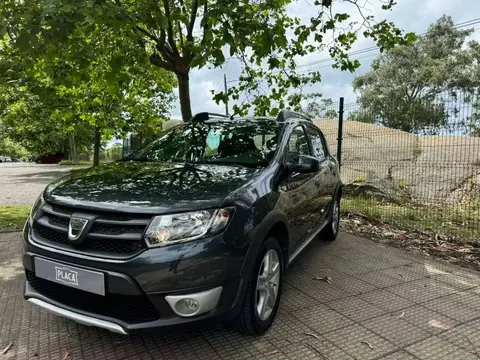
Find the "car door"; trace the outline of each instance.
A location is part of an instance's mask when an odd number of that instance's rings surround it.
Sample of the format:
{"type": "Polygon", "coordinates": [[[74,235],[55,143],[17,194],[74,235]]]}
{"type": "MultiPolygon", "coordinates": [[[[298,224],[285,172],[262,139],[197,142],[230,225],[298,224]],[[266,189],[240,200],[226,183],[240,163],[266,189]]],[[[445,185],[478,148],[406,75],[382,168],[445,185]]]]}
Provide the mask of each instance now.
{"type": "MultiPolygon", "coordinates": [[[[289,174],[281,183],[279,187],[279,198],[278,205],[286,215],[288,219],[291,232],[291,251],[294,251],[309,236],[316,215],[315,213],[314,198],[317,194],[315,183],[317,172],[304,174],[294,173],[289,174]]],[[[284,164],[298,164],[300,159],[300,155],[312,156],[308,141],[303,126],[299,125],[293,128],[289,136],[285,151],[283,160],[284,164]]]]}
{"type": "Polygon", "coordinates": [[[315,179],[315,189],[316,195],[315,210],[318,215],[312,225],[312,231],[313,231],[323,224],[327,219],[329,207],[334,194],[336,183],[335,170],[336,172],[336,161],[329,155],[324,136],[319,129],[312,124],[307,124],[305,129],[312,153],[317,159],[319,161],[320,169],[315,179]]]}

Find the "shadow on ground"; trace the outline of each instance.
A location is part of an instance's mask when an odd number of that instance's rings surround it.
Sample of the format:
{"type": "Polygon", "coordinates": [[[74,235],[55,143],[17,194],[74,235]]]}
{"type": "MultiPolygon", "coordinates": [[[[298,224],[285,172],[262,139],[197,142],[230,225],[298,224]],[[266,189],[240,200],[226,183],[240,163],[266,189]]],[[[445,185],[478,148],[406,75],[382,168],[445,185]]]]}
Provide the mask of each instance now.
{"type": "Polygon", "coordinates": [[[4,358],[27,359],[64,359],[66,354],[68,359],[303,359],[476,359],[480,341],[480,275],[451,265],[419,257],[401,250],[384,246],[361,238],[344,234],[334,243],[315,242],[288,270],[280,309],[273,326],[266,335],[258,338],[240,335],[232,330],[217,326],[202,328],[167,329],[151,333],[128,336],[116,335],[100,329],[86,327],[48,313],[24,302],[22,295],[24,278],[19,263],[21,252],[19,234],[2,234],[0,240],[0,349],[12,342],[13,346],[4,358]],[[327,275],[330,282],[324,281],[327,275]]]}

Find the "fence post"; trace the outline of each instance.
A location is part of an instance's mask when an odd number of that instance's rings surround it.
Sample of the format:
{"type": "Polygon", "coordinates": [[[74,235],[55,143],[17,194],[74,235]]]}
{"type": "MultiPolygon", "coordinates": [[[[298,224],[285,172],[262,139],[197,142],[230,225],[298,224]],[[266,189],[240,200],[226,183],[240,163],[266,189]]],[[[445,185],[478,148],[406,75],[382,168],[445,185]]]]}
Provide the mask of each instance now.
{"type": "Polygon", "coordinates": [[[343,130],[343,125],[344,105],[344,98],[340,97],[339,107],[338,118],[339,123],[338,124],[337,145],[337,160],[339,164],[339,167],[341,167],[341,156],[342,150],[343,130]]]}

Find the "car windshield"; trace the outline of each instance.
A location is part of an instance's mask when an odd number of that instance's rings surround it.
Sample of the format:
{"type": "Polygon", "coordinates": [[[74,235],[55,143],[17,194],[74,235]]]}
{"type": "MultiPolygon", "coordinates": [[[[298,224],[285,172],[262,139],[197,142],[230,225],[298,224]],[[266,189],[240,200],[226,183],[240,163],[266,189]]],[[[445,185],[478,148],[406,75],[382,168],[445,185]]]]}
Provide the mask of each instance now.
{"type": "Polygon", "coordinates": [[[176,162],[233,164],[256,167],[268,165],[276,150],[281,128],[276,122],[265,120],[252,121],[244,120],[242,121],[207,122],[188,123],[175,127],[137,152],[131,159],[135,161],[171,161],[176,162]]]}

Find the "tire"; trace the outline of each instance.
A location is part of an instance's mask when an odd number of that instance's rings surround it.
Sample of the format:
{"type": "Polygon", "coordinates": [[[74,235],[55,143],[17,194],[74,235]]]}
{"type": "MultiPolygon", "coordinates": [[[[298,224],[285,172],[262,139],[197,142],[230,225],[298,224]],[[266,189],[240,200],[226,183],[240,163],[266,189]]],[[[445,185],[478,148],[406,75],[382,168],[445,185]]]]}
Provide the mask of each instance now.
{"type": "Polygon", "coordinates": [[[330,211],[329,216],[329,220],[327,224],[320,234],[320,238],[325,241],[332,241],[336,240],[339,231],[340,217],[340,202],[341,198],[338,194],[333,201],[330,211]]]}
{"type": "Polygon", "coordinates": [[[241,333],[257,336],[264,334],[269,329],[273,322],[277,312],[281,296],[284,267],[283,257],[281,248],[276,238],[270,237],[263,244],[255,265],[240,311],[233,323],[234,327],[241,333]],[[269,284],[275,283],[276,286],[261,284],[266,289],[262,291],[257,291],[257,283],[260,275],[264,275],[266,270],[265,261],[267,254],[273,257],[273,261],[278,261],[278,281],[274,280],[273,275],[270,279],[269,284]],[[265,297],[266,295],[269,300],[271,292],[267,289],[273,290],[277,289],[273,307],[267,305],[262,316],[258,311],[264,308],[260,305],[270,303],[265,297]],[[276,260],[274,255],[272,254],[276,254],[276,260]]]}

